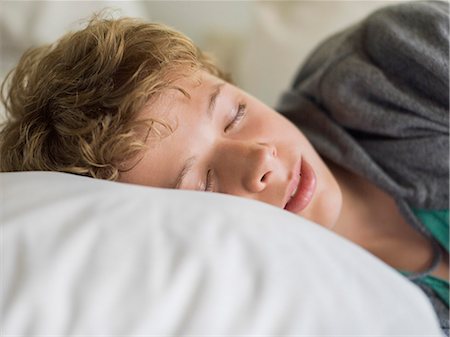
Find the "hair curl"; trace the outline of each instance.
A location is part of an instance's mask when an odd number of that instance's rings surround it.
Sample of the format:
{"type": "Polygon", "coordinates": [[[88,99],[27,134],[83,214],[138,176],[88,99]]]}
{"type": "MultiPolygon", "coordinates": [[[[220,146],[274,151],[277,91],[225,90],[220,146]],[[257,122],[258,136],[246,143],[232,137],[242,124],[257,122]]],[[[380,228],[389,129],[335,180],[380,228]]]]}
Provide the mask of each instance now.
{"type": "Polygon", "coordinates": [[[10,72],[1,87],[1,100],[6,109],[7,119],[0,132],[0,171],[60,171],[111,180],[118,178],[124,162],[134,158],[145,146],[145,135],[163,136],[165,130],[172,131],[171,126],[160,120],[136,121],[136,115],[149,100],[156,97],[178,77],[199,69],[203,69],[228,81],[227,76],[186,36],[162,24],[148,23],[131,18],[107,19],[94,16],[84,29],[65,35],[55,43],[31,49],[25,52],[15,69],[10,72]]]}

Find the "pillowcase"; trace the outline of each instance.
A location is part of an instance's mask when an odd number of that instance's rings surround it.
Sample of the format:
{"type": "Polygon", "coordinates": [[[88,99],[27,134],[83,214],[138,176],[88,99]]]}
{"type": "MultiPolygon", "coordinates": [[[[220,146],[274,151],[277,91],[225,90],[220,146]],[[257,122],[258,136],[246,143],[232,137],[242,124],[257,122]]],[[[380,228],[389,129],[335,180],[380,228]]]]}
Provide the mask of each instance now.
{"type": "Polygon", "coordinates": [[[222,194],[162,189],[104,181],[62,173],[46,172],[0,173],[1,205],[1,282],[2,332],[6,335],[158,335],[171,336],[194,335],[331,335],[413,335],[442,336],[436,317],[427,299],[418,288],[394,270],[356,245],[315,224],[284,210],[260,202],[222,194]]]}

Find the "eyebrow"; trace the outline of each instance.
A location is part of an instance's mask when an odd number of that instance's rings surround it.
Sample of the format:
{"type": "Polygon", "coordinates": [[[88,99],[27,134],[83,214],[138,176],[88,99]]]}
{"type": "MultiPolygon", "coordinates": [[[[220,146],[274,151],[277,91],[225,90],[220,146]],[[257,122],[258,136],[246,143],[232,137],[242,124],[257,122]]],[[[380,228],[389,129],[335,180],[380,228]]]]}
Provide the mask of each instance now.
{"type": "Polygon", "coordinates": [[[221,89],[226,83],[224,82],[220,82],[214,86],[214,91],[210,94],[209,98],[209,102],[207,110],[207,114],[210,120],[212,119],[213,112],[216,104],[217,98],[220,95],[221,89]]]}
{"type": "Polygon", "coordinates": [[[192,167],[196,160],[196,158],[195,156],[191,156],[186,160],[175,181],[175,183],[172,188],[177,189],[179,189],[182,184],[183,180],[187,174],[192,168],[192,167]]]}
{"type": "MultiPolygon", "coordinates": [[[[177,177],[173,186],[174,189],[179,189],[183,182],[183,181],[187,174],[192,168],[197,159],[196,156],[190,156],[185,162],[177,177]]],[[[221,82],[213,86],[214,89],[209,96],[208,103],[207,111],[206,112],[209,119],[212,120],[214,110],[218,96],[220,95],[221,89],[227,82],[221,82]]]]}

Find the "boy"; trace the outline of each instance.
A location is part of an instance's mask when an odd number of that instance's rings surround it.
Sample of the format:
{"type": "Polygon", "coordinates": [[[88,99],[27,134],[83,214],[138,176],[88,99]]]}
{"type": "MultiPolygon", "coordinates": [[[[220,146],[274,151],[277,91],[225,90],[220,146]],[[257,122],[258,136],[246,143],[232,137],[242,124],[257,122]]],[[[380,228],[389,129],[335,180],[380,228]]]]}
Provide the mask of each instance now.
{"type": "Polygon", "coordinates": [[[86,29],[65,36],[55,44],[30,50],[23,56],[11,78],[4,102],[10,117],[1,132],[0,167],[2,171],[29,170],[60,171],[149,186],[202,190],[231,194],[263,201],[303,216],[357,243],[393,267],[401,271],[428,295],[441,321],[442,330],[448,333],[448,4],[441,2],[414,2],[391,7],[378,11],[360,23],[330,38],[315,51],[297,75],[292,87],[281,99],[278,113],[231,84],[223,73],[185,36],[164,26],[127,19],[115,20],[93,19],[86,29]]]}

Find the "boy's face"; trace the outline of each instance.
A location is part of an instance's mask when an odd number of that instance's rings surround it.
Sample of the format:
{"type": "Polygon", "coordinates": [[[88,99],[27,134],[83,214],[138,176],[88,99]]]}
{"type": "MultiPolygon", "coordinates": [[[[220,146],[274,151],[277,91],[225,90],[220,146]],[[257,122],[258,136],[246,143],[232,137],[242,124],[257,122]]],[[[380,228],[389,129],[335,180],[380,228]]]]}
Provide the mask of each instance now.
{"type": "Polygon", "coordinates": [[[175,89],[168,89],[155,101],[140,112],[138,119],[153,118],[168,121],[170,125],[176,125],[175,131],[168,136],[149,145],[138,162],[131,170],[121,173],[119,181],[157,187],[203,190],[235,195],[257,200],[288,210],[327,227],[333,227],[340,212],[342,202],[341,192],[334,177],[310,143],[294,124],[278,113],[238,88],[204,71],[199,71],[191,76],[176,81],[175,85],[185,90],[190,95],[190,99],[175,89]],[[298,189],[293,199],[289,201],[294,189],[298,189]]]}

